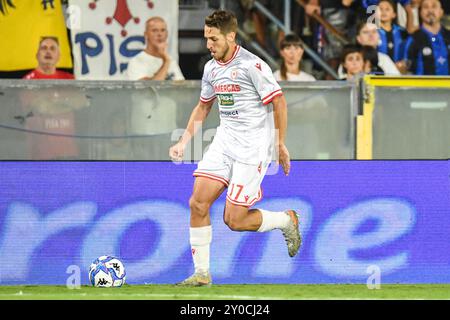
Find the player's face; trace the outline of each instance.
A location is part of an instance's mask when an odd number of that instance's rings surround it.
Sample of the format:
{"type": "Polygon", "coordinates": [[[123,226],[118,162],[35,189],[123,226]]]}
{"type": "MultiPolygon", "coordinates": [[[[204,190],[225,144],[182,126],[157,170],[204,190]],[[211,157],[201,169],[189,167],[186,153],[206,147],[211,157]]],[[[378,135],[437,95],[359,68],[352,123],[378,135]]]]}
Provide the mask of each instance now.
{"type": "Polygon", "coordinates": [[[283,48],[280,52],[280,53],[284,60],[286,64],[299,64],[302,58],[304,51],[299,45],[296,45],[292,44],[283,48]]]}
{"type": "Polygon", "coordinates": [[[379,15],[381,22],[391,22],[396,18],[396,14],[394,10],[394,9],[389,2],[383,1],[379,3],[378,7],[379,15]]]}
{"type": "Polygon", "coordinates": [[[441,3],[437,0],[423,0],[422,3],[420,13],[421,18],[424,23],[429,25],[433,25],[436,23],[438,23],[441,19],[443,15],[443,10],[441,6],[441,3]]]}
{"type": "Polygon", "coordinates": [[[378,47],[380,40],[379,34],[377,29],[377,25],[373,23],[367,23],[361,30],[357,37],[357,41],[362,45],[365,45],[370,46],[375,48],[378,47]]]}
{"type": "Polygon", "coordinates": [[[165,22],[159,19],[153,19],[148,22],[146,28],[145,35],[144,33],[147,43],[148,43],[155,46],[159,44],[167,42],[168,36],[167,26],[165,22]]]}
{"type": "Polygon", "coordinates": [[[349,53],[345,58],[345,60],[343,65],[347,71],[348,74],[353,75],[357,74],[364,71],[364,63],[362,54],[359,52],[349,53]]]}
{"type": "Polygon", "coordinates": [[[230,50],[230,40],[228,36],[221,33],[218,28],[205,26],[204,31],[204,36],[207,42],[207,49],[210,51],[211,55],[215,60],[224,61],[226,57],[230,50]]]}
{"type": "Polygon", "coordinates": [[[37,57],[38,62],[40,66],[56,66],[57,62],[58,62],[60,57],[60,53],[58,44],[55,40],[51,39],[46,39],[42,41],[38,50],[37,57]]]}

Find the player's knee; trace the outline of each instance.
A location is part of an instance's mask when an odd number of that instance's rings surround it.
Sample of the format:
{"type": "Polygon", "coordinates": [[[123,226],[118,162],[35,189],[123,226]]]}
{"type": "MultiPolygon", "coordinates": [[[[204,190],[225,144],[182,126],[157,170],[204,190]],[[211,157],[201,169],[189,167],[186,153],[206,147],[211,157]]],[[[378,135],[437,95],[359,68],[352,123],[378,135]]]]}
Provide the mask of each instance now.
{"type": "Polygon", "coordinates": [[[225,213],[224,217],[224,221],[227,226],[233,231],[240,231],[244,230],[242,222],[242,219],[238,218],[240,217],[232,213],[225,213]]]}
{"type": "Polygon", "coordinates": [[[200,201],[197,199],[193,197],[191,197],[189,201],[189,205],[191,210],[191,214],[199,216],[205,216],[208,214],[209,210],[210,204],[206,202],[200,201]]]}

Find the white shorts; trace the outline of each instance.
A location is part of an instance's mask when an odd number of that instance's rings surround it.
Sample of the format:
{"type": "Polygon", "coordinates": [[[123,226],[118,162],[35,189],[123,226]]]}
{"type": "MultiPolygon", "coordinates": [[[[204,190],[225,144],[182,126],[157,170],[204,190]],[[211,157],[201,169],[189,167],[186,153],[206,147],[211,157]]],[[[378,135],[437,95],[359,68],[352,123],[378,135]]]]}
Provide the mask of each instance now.
{"type": "Polygon", "coordinates": [[[258,165],[246,164],[237,161],[226,155],[216,148],[210,148],[205,154],[203,158],[198,164],[197,170],[194,171],[193,176],[209,178],[223,183],[228,188],[227,195],[227,200],[236,205],[250,207],[258,201],[262,199],[262,195],[261,184],[270,162],[262,162],[258,165]]]}

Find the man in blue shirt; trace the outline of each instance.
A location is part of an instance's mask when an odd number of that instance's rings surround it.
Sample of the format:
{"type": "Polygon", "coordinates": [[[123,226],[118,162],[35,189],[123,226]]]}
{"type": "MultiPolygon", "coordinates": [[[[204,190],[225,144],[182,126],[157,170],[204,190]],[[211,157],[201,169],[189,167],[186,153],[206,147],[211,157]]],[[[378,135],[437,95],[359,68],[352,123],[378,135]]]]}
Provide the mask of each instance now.
{"type": "Polygon", "coordinates": [[[441,4],[439,0],[423,0],[420,7],[420,15],[422,22],[421,28],[408,39],[405,48],[405,59],[410,71],[414,74],[419,75],[450,75],[449,53],[450,51],[450,32],[441,26],[441,22],[444,12],[441,4]]]}

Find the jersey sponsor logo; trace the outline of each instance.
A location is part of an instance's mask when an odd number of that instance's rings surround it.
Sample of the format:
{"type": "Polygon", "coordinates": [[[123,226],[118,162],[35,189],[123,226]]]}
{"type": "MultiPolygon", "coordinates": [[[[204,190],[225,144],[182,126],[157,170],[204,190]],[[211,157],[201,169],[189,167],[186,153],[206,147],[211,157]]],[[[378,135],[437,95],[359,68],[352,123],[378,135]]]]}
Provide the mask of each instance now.
{"type": "Polygon", "coordinates": [[[225,106],[232,106],[234,105],[234,101],[233,94],[218,94],[217,97],[220,105],[225,106]]]}
{"type": "Polygon", "coordinates": [[[224,116],[231,117],[238,117],[239,115],[239,114],[238,110],[233,110],[235,111],[220,111],[220,114],[224,116]]]}
{"type": "Polygon", "coordinates": [[[214,85],[214,89],[216,93],[226,93],[239,92],[241,91],[241,87],[237,84],[217,84],[219,85],[214,85]]]}
{"type": "Polygon", "coordinates": [[[423,48],[422,52],[424,56],[430,56],[432,53],[432,49],[430,47],[427,47],[423,48]]]}

